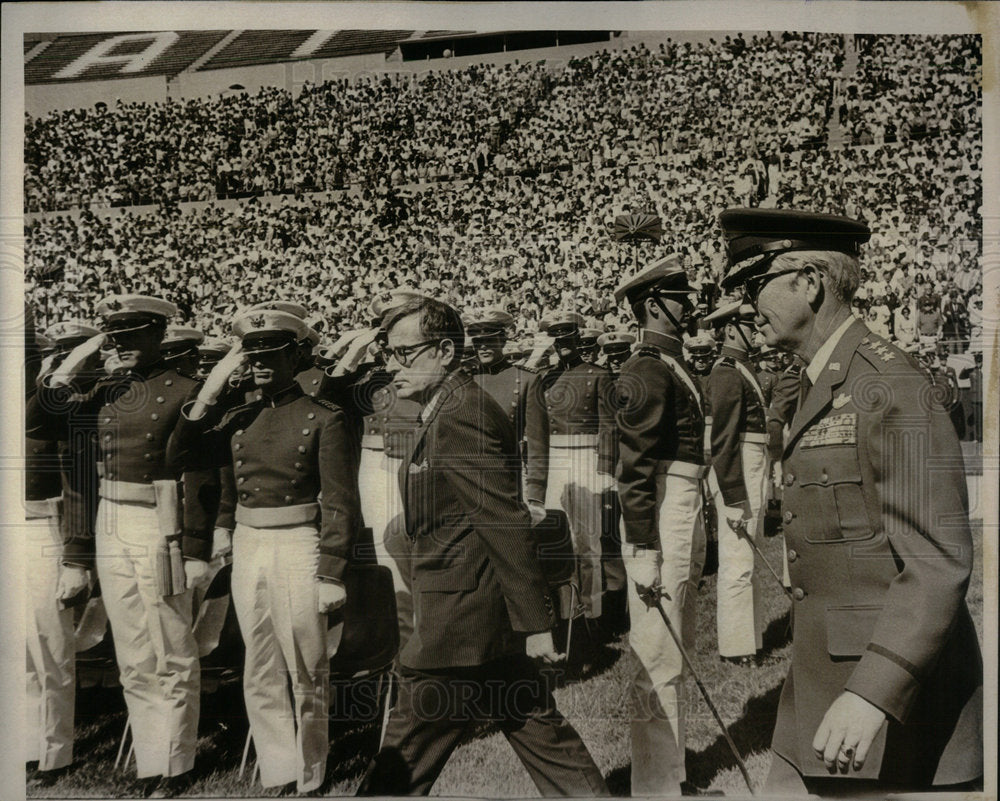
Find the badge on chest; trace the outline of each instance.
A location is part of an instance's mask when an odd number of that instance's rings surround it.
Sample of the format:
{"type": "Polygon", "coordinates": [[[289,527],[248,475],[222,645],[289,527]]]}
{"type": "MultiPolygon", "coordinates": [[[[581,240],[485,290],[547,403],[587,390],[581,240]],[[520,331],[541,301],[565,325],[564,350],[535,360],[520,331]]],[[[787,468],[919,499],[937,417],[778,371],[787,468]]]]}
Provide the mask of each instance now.
{"type": "Polygon", "coordinates": [[[804,432],[801,439],[801,448],[811,448],[832,445],[857,445],[857,413],[850,412],[823,418],[804,432]]]}

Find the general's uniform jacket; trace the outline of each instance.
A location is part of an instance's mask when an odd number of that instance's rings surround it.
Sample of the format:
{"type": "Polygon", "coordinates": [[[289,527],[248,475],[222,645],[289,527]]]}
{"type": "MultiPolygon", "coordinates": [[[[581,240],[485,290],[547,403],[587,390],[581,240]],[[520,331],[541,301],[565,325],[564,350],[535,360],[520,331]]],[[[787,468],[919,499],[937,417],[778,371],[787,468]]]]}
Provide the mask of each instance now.
{"type": "MultiPolygon", "coordinates": [[[[708,382],[712,424],[711,433],[712,463],[725,506],[736,506],[748,500],[747,478],[744,474],[741,444],[741,438],[751,435],[760,436],[762,444],[765,431],[765,409],[758,386],[753,386],[737,365],[740,354],[727,347],[723,347],[722,354],[711,371],[708,382]]],[[[753,368],[746,359],[741,359],[741,366],[753,376],[753,368]]]]}
{"type": "Polygon", "coordinates": [[[793,659],[779,705],[773,748],[806,775],[827,776],[825,765],[813,752],[811,741],[829,705],[846,689],[864,698],[885,712],[889,719],[873,745],[863,769],[849,775],[922,785],[962,783],[982,775],[982,662],[977,637],[965,602],[973,556],[962,454],[951,423],[926,378],[905,355],[856,321],[849,327],[795,415],[784,450],[784,529],[793,597],[793,659]]]}
{"type": "Polygon", "coordinates": [[[195,422],[183,417],[178,433],[174,458],[192,469],[231,464],[236,502],[235,522],[257,527],[315,523],[320,531],[319,578],[341,579],[361,522],[357,483],[358,443],[346,422],[344,412],[331,402],[305,395],[297,383],[271,398],[265,397],[222,413],[209,413],[195,422]]]}
{"type": "Polygon", "coordinates": [[[653,546],[658,544],[657,508],[656,475],[661,472],[665,462],[677,461],[704,466],[703,446],[705,421],[701,400],[681,377],[661,359],[661,352],[674,360],[693,386],[697,387],[697,379],[683,366],[681,341],[644,330],[640,344],[623,366],[617,382],[618,482],[625,541],[632,545],[653,546]]]}
{"type": "Polygon", "coordinates": [[[569,367],[557,366],[549,369],[538,378],[528,396],[525,432],[527,447],[526,498],[544,503],[548,478],[550,437],[566,435],[595,435],[597,439],[597,472],[613,475],[616,461],[615,423],[614,419],[615,397],[615,381],[608,369],[581,360],[569,367]]]}
{"type": "MultiPolygon", "coordinates": [[[[97,472],[104,480],[151,485],[154,480],[181,478],[181,466],[168,458],[168,446],[180,418],[181,405],[197,393],[198,382],[181,374],[161,361],[143,368],[101,378],[88,392],[77,392],[71,387],[51,388],[43,379],[35,396],[28,404],[28,425],[47,428],[58,439],[72,442],[94,431],[97,436],[97,472]]],[[[181,548],[185,556],[208,560],[211,548],[211,532],[190,525],[185,521],[181,548]]],[[[70,540],[64,558],[72,562],[75,545],[70,540]]],[[[78,549],[86,549],[93,546],[81,535],[78,549]]],[[[88,487],[87,492],[96,492],[97,487],[88,487]]]]}
{"type": "Polygon", "coordinates": [[[523,634],[549,630],[554,623],[554,614],[538,559],[529,513],[518,497],[515,434],[505,411],[463,371],[448,376],[426,409],[411,452],[403,461],[399,475],[410,555],[399,564],[413,591],[415,631],[401,652],[401,664],[420,670],[479,665],[524,650],[523,634]]]}

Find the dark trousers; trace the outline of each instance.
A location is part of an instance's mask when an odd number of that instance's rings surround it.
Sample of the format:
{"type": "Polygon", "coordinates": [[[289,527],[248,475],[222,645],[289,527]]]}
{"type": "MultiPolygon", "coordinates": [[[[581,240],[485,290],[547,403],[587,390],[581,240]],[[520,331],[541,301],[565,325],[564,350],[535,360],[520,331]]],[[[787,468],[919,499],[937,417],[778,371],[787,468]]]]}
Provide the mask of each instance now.
{"type": "Polygon", "coordinates": [[[609,795],[608,787],[576,731],[559,712],[543,676],[525,655],[508,657],[480,666],[427,672],[402,667],[397,704],[391,711],[381,751],[372,759],[357,795],[427,795],[453,752],[471,728],[484,722],[496,722],[524,765],[542,796],[587,796],[609,795]]]}

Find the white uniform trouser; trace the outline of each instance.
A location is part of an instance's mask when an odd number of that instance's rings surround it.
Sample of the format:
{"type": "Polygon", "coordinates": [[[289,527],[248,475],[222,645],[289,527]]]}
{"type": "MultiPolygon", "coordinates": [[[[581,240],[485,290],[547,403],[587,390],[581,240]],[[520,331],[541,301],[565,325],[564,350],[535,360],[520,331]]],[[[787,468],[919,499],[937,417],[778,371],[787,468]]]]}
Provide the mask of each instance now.
{"type": "Polygon", "coordinates": [[[602,496],[597,473],[597,450],[592,447],[550,447],[545,507],[551,509],[561,508],[567,516],[577,562],[581,600],[586,618],[597,618],[601,616],[603,587],[601,534],[602,530],[602,496]]]}
{"type": "Polygon", "coordinates": [[[710,480],[717,513],[718,544],[717,629],[719,652],[722,657],[753,656],[762,646],[764,611],[760,572],[755,565],[756,554],[748,539],[758,542],[757,522],[769,479],[766,446],[760,443],[744,442],[740,445],[743,474],[752,517],[747,523],[746,537],[736,533],[728,524],[727,519],[740,520],[743,515],[743,510],[725,505],[713,470],[710,480]]]}
{"type": "Polygon", "coordinates": [[[233,537],[232,599],[245,645],[244,697],[264,788],[296,782],[301,793],[316,789],[323,781],[328,753],[329,661],[326,648],[327,619],[317,608],[317,576],[319,560],[319,537],[315,526],[301,525],[263,529],[237,524],[233,537]]]}
{"type": "Polygon", "coordinates": [[[372,529],[377,564],[390,568],[396,598],[401,646],[413,631],[411,591],[402,576],[397,560],[388,552],[385,542],[393,526],[403,526],[403,513],[398,474],[401,459],[387,456],[383,450],[362,447],[359,471],[359,489],[362,514],[366,526],[372,529]]]}
{"type": "MultiPolygon", "coordinates": [[[[631,729],[632,757],[631,792],[633,796],[659,796],[680,793],[680,782],[685,781],[685,702],[683,658],[657,610],[649,607],[640,599],[634,581],[628,583],[630,625],[629,642],[634,655],[632,685],[633,709],[631,729]]],[[[700,480],[686,476],[661,474],[655,477],[658,503],[657,522],[662,560],[660,575],[661,586],[669,596],[661,601],[673,626],[689,653],[693,652],[695,641],[695,606],[698,584],[704,564],[706,546],[700,480]]]]}
{"type": "Polygon", "coordinates": [[[25,530],[25,573],[28,595],[26,623],[27,669],[25,761],[38,761],[40,771],[64,768],[72,762],[75,700],[75,647],[72,609],[61,609],[56,597],[62,552],[62,538],[56,498],[32,504],[49,510],[46,517],[36,517],[30,508],[25,530]]]}
{"type": "Polygon", "coordinates": [[[192,591],[164,598],[157,591],[155,579],[156,550],[162,541],[155,504],[100,500],[96,528],[97,571],[112,632],[121,681],[131,723],[138,777],[179,775],[193,768],[200,706],[200,668],[192,626],[192,591]]]}

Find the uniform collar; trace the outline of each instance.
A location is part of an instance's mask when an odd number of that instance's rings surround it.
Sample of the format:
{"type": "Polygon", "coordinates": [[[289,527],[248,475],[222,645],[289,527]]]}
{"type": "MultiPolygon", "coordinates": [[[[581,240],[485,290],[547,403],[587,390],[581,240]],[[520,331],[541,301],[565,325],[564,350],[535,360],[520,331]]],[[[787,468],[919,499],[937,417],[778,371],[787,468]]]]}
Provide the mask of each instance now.
{"type": "Polygon", "coordinates": [[[272,395],[261,392],[260,397],[261,402],[266,406],[274,408],[285,405],[301,397],[305,394],[301,387],[297,382],[293,381],[289,386],[272,395]]]}
{"type": "Polygon", "coordinates": [[[749,364],[749,358],[747,353],[736,348],[727,345],[723,345],[720,350],[720,356],[729,357],[745,364],[749,364]]]}
{"type": "Polygon", "coordinates": [[[654,347],[669,355],[676,356],[682,355],[682,341],[679,336],[662,333],[643,328],[640,333],[640,343],[644,345],[649,345],[654,347]]]}
{"type": "Polygon", "coordinates": [[[503,358],[489,365],[480,365],[479,370],[480,374],[494,375],[508,369],[511,365],[509,359],[503,358]]]}
{"type": "Polygon", "coordinates": [[[840,341],[844,334],[856,319],[850,314],[817,351],[810,363],[806,366],[805,371],[812,385],[817,383],[837,345],[840,341]]]}

